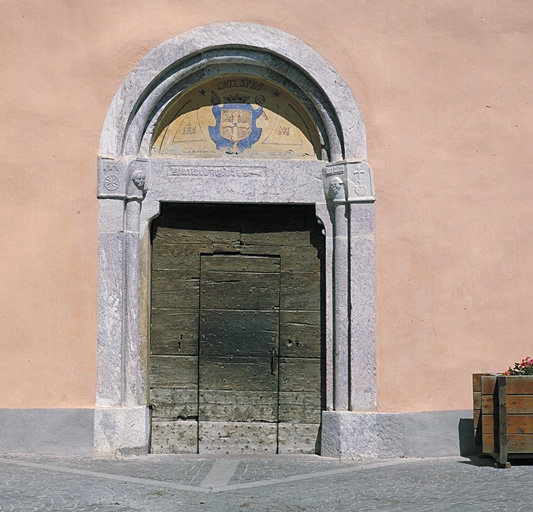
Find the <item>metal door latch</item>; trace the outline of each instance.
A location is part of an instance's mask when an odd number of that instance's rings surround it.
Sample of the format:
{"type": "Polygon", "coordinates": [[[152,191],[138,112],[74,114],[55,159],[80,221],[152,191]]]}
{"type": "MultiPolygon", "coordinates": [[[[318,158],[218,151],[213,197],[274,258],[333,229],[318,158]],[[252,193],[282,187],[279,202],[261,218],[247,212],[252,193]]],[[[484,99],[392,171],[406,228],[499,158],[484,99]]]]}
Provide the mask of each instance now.
{"type": "Polygon", "coordinates": [[[277,358],[276,349],[274,346],[270,351],[270,360],[271,374],[275,376],[277,364],[277,358]]]}

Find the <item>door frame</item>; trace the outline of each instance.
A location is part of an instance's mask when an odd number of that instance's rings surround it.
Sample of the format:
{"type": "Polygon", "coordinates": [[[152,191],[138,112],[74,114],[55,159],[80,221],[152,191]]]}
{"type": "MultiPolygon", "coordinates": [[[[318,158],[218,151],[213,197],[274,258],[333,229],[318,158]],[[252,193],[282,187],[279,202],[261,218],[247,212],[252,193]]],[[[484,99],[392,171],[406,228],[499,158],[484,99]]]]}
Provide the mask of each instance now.
{"type": "Polygon", "coordinates": [[[150,221],[159,214],[160,202],[314,204],[326,236],[326,402],[322,430],[322,454],[362,455],[379,439],[376,412],[374,212],[374,193],[371,169],[366,162],[366,135],[359,108],[347,84],[325,59],[300,40],[271,27],[244,23],[221,23],[197,28],[167,41],[148,54],[127,77],[112,102],[103,127],[98,160],[98,184],[99,216],[97,386],[94,445],[96,454],[147,453],[150,427],[147,403],[147,375],[150,297],[150,221]],[[295,95],[308,109],[316,123],[323,146],[323,159],[314,161],[223,159],[180,160],[150,157],[150,144],[156,123],[175,95],[221,70],[264,77],[295,95]],[[354,428],[364,427],[366,440],[350,440],[354,428]]]}

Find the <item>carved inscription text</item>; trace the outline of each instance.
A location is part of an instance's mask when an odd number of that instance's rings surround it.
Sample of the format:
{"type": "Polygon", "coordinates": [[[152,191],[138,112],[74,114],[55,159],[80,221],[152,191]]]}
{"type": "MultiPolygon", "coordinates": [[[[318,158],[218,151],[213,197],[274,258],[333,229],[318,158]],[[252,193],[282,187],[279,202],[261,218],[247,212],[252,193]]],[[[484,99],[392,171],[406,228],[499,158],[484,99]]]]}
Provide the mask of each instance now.
{"type": "Polygon", "coordinates": [[[231,178],[265,179],[265,167],[238,167],[216,166],[197,167],[187,166],[169,166],[167,169],[167,177],[172,181],[181,178],[200,178],[204,179],[215,178],[231,178]]]}

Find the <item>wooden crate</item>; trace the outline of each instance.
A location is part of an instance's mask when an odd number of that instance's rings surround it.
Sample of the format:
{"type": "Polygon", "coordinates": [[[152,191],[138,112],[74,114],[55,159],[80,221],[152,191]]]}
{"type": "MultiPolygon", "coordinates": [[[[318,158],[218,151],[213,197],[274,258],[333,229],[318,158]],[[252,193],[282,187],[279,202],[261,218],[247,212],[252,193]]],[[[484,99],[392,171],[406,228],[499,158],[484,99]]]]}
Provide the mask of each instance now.
{"type": "Polygon", "coordinates": [[[481,453],[493,456],[498,464],[504,466],[509,466],[507,459],[514,456],[533,455],[533,376],[510,376],[491,374],[473,374],[474,431],[476,444],[481,447],[481,453]]]}

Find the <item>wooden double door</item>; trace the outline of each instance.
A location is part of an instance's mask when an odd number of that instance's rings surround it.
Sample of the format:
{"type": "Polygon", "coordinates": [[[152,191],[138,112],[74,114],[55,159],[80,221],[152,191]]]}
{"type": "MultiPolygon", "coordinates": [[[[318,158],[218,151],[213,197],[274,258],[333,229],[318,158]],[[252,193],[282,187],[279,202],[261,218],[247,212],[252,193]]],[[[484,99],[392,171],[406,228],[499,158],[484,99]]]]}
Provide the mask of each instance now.
{"type": "Polygon", "coordinates": [[[324,405],[323,316],[322,312],[323,238],[312,206],[192,205],[164,205],[152,228],[152,294],[150,360],[150,402],[152,413],[151,452],[156,453],[317,453],[321,412],[324,405]]]}

